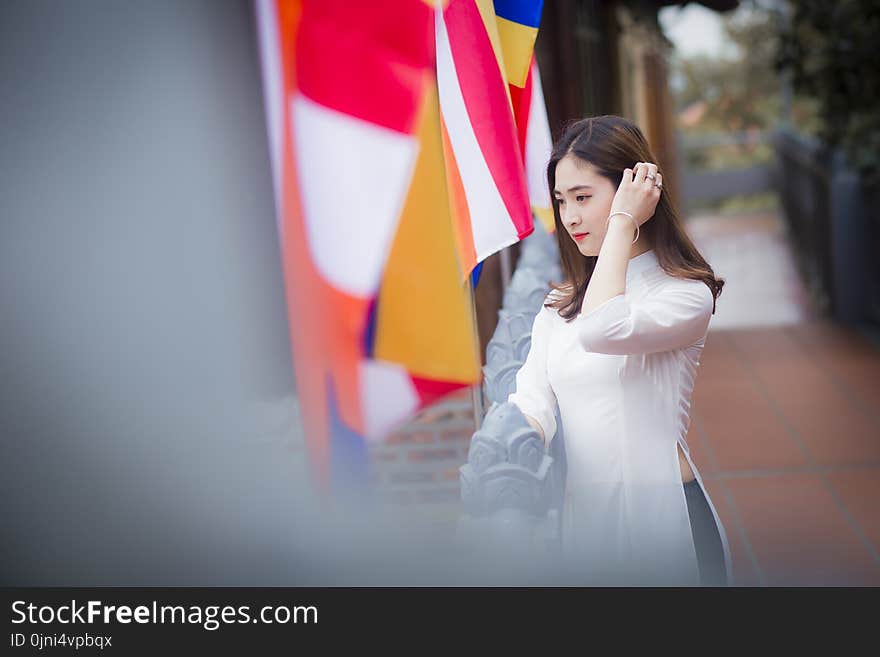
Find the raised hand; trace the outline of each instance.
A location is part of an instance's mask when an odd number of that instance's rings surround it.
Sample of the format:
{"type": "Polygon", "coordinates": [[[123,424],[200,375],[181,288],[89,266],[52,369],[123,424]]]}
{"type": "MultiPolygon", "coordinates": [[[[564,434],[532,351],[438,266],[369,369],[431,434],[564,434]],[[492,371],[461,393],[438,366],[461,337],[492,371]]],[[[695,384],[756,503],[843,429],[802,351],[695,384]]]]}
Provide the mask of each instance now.
{"type": "Polygon", "coordinates": [[[612,221],[621,220],[627,222],[634,220],[639,227],[652,217],[661,197],[661,189],[658,184],[662,185],[662,176],[658,171],[657,164],[640,162],[635,165],[635,170],[628,168],[624,170],[622,179],[611,205],[610,213],[624,211],[633,215],[633,220],[624,215],[617,215],[611,218],[612,221]]]}

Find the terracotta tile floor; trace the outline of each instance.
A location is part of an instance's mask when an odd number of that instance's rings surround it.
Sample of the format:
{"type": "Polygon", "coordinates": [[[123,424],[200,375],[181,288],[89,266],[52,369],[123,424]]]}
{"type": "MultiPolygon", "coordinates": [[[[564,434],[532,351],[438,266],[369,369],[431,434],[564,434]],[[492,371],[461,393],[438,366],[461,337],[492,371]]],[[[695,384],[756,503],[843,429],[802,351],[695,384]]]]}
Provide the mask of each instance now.
{"type": "Polygon", "coordinates": [[[880,349],[863,331],[817,317],[800,285],[787,243],[784,225],[773,212],[723,217],[700,216],[689,219],[688,228],[703,255],[726,283],[713,318],[696,383],[688,445],[726,528],[734,563],[734,586],[880,585],[880,349]]]}

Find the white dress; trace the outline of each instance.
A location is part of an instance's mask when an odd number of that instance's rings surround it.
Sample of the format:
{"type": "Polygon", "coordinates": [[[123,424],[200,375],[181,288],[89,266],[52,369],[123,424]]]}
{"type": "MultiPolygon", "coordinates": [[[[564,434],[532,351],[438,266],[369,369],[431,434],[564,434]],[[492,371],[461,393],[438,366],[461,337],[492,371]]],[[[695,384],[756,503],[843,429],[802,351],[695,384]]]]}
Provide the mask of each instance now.
{"type": "Polygon", "coordinates": [[[628,260],[625,291],[568,323],[554,310],[543,307],[534,320],[530,352],[516,377],[516,389],[507,399],[539,422],[550,442],[556,433],[555,409],[557,404],[564,431],[567,472],[561,522],[561,544],[565,563],[598,584],[699,585],[699,572],[677,452],[679,443],[707,499],[721,537],[728,583],[732,582],[731,558],[726,532],[687,449],[686,439],[694,381],[714,305],[711,290],[701,281],[671,277],[659,266],[655,252],[650,250],[628,260]]]}

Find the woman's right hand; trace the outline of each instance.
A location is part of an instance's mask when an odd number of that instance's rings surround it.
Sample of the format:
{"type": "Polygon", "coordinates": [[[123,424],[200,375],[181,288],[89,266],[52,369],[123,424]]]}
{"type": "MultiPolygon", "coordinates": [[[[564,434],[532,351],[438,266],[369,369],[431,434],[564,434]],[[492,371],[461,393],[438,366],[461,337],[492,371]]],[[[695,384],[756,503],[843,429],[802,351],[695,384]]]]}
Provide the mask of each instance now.
{"type": "Polygon", "coordinates": [[[546,439],[544,435],[543,429],[536,419],[527,414],[523,413],[523,415],[529,424],[536,430],[545,446],[546,446],[546,439]]]}

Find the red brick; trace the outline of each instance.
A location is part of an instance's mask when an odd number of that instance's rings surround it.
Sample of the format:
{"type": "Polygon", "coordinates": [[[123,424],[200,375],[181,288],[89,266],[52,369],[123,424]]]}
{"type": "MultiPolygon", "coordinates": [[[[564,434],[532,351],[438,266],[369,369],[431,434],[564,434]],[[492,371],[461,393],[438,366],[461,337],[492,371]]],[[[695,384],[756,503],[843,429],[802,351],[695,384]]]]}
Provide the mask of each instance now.
{"type": "Polygon", "coordinates": [[[472,407],[465,407],[454,410],[454,416],[458,419],[465,420],[473,422],[474,418],[474,413],[472,407]]]}
{"type": "Polygon", "coordinates": [[[417,492],[417,498],[420,503],[440,503],[459,502],[461,498],[460,488],[441,488],[430,490],[421,490],[417,492]]]}
{"type": "Polygon", "coordinates": [[[424,424],[447,421],[453,418],[454,414],[452,410],[447,408],[429,408],[419,415],[414,421],[416,424],[424,424]]]}
{"type": "Polygon", "coordinates": [[[867,547],[863,545],[836,503],[819,473],[781,474],[777,476],[734,479],[724,482],[730,490],[758,562],[769,586],[877,586],[880,582],[880,568],[867,547]]]}
{"type": "Polygon", "coordinates": [[[798,348],[787,333],[780,329],[750,329],[736,332],[733,336],[736,344],[743,353],[761,386],[803,444],[812,460],[820,465],[836,465],[880,462],[880,430],[874,417],[867,415],[835,382],[833,378],[815,364],[815,356],[798,348]]]}
{"type": "Polygon", "coordinates": [[[880,513],[876,510],[880,509],[880,466],[861,470],[851,470],[829,473],[828,478],[847,509],[867,537],[873,544],[875,550],[880,550],[880,513]]]}
{"type": "Polygon", "coordinates": [[[460,481],[460,473],[458,467],[454,467],[445,470],[440,473],[440,479],[446,481],[460,481]]]}
{"type": "Polygon", "coordinates": [[[462,428],[442,430],[440,434],[440,440],[445,441],[454,441],[469,442],[474,432],[473,428],[469,427],[462,427],[462,428]]]}
{"type": "Polygon", "coordinates": [[[453,449],[436,449],[430,450],[426,449],[424,450],[418,450],[410,451],[408,455],[408,460],[414,462],[420,462],[455,459],[457,456],[457,452],[453,449]]]}
{"type": "Polygon", "coordinates": [[[431,482],[434,478],[434,473],[430,472],[410,472],[403,471],[399,472],[393,472],[388,474],[388,482],[399,484],[420,483],[431,482]]]}
{"type": "Polygon", "coordinates": [[[401,431],[393,434],[387,439],[387,444],[405,444],[418,443],[422,444],[434,442],[435,438],[433,432],[415,430],[413,431],[401,431]]]}

